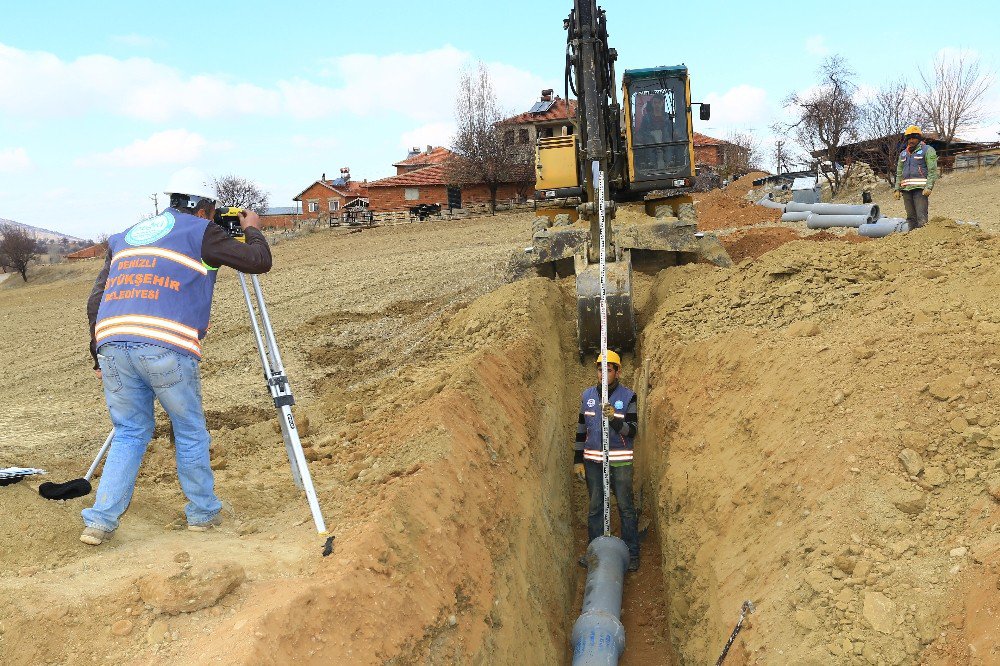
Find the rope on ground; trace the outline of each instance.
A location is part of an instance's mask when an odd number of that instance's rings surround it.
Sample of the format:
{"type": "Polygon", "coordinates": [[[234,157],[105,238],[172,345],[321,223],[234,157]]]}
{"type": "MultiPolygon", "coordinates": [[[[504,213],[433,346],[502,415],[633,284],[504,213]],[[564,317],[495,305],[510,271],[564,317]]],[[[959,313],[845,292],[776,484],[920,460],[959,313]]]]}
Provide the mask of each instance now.
{"type": "Polygon", "coordinates": [[[731,647],[742,628],[746,615],[754,612],[755,608],[751,600],[743,601],[739,618],[721,654],[716,663],[716,666],[722,666],[723,663],[731,647]]]}

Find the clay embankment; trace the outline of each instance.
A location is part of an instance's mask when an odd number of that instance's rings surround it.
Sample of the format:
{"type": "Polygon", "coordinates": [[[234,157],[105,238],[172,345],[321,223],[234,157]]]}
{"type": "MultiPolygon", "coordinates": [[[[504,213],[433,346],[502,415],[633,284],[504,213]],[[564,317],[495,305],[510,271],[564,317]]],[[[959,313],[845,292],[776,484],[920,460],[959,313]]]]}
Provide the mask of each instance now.
{"type": "Polygon", "coordinates": [[[1000,380],[998,241],[976,230],[939,220],[925,230],[868,244],[793,242],[729,272],[691,265],[662,272],[655,289],[661,302],[640,343],[647,374],[645,434],[658,444],[638,447],[647,485],[654,495],[671,607],[671,635],[683,663],[714,662],[745,598],[759,608],[738,643],[734,662],[822,664],[996,663],[1000,658],[995,590],[1000,580],[1000,434],[996,396],[1000,380]]]}

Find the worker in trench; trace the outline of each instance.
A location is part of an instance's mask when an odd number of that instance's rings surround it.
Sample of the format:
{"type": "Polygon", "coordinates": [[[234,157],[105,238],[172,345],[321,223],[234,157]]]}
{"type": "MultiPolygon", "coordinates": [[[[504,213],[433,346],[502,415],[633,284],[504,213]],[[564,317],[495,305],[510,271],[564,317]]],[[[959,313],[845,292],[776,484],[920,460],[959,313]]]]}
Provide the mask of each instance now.
{"type": "Polygon", "coordinates": [[[218,267],[228,266],[244,273],[257,274],[269,271],[273,260],[256,212],[240,212],[246,242],[239,242],[213,221],[216,204],[215,195],[207,192],[205,176],[184,170],[191,182],[170,184],[170,208],[109,238],[106,262],[95,283],[87,305],[95,374],[101,379],[114,431],[93,506],[82,511],[85,528],[79,540],[94,547],[111,539],[132,498],[138,471],[154,429],[154,399],[158,400],[170,418],[173,431],[179,483],[188,501],[185,511],[189,531],[204,531],[220,525],[222,504],[215,493],[209,451],[210,439],[203,410],[200,377],[201,340],[206,336],[218,267]]]}
{"type": "Polygon", "coordinates": [[[929,199],[934,185],[938,178],[937,154],[934,148],[926,144],[923,140],[921,129],[915,125],[911,125],[905,130],[904,137],[907,145],[900,153],[897,167],[894,197],[903,200],[908,224],[911,229],[923,227],[928,222],[929,199]]]}
{"type": "MultiPolygon", "coordinates": [[[[601,404],[601,356],[597,360],[597,384],[583,391],[574,448],[574,474],[587,484],[589,501],[588,512],[588,542],[603,534],[603,509],[604,503],[602,422],[605,417],[609,422],[609,443],[610,487],[616,497],[621,525],[621,537],[628,548],[630,559],[628,571],[636,571],[639,567],[638,519],[633,496],[633,442],[637,432],[638,417],[636,393],[619,382],[621,363],[618,353],[607,351],[607,364],[608,402],[601,404]]],[[[587,567],[586,555],[579,558],[580,566],[587,567]]]]}

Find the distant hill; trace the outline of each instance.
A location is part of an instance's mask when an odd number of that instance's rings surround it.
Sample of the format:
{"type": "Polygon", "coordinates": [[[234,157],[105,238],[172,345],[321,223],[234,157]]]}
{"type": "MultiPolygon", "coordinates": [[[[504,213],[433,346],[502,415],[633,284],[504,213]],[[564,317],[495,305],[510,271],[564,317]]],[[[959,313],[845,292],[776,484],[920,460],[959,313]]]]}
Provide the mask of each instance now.
{"type": "Polygon", "coordinates": [[[0,225],[9,224],[25,229],[34,235],[38,240],[45,241],[53,240],[54,241],[60,241],[65,238],[69,243],[82,243],[86,241],[76,237],[50,230],[36,227],[0,217],[0,225]]]}

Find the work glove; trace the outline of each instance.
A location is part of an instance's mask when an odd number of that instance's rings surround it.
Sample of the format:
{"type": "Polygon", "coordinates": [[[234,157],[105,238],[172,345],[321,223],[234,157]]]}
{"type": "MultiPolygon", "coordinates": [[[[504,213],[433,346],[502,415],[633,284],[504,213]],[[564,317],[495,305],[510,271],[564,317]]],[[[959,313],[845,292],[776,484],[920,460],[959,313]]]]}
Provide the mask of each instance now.
{"type": "Polygon", "coordinates": [[[583,463],[575,463],[573,466],[573,472],[579,481],[584,482],[586,481],[585,472],[585,467],[583,463]]]}
{"type": "Polygon", "coordinates": [[[923,188],[922,193],[925,197],[929,197],[931,194],[931,189],[924,189],[923,188]]]}
{"type": "Polygon", "coordinates": [[[894,198],[894,199],[898,200],[901,199],[901,191],[899,190],[895,190],[893,194],[894,198]]]}
{"type": "Polygon", "coordinates": [[[602,407],[602,411],[604,418],[611,420],[615,415],[615,411],[614,406],[609,403],[604,403],[602,407]]]}

